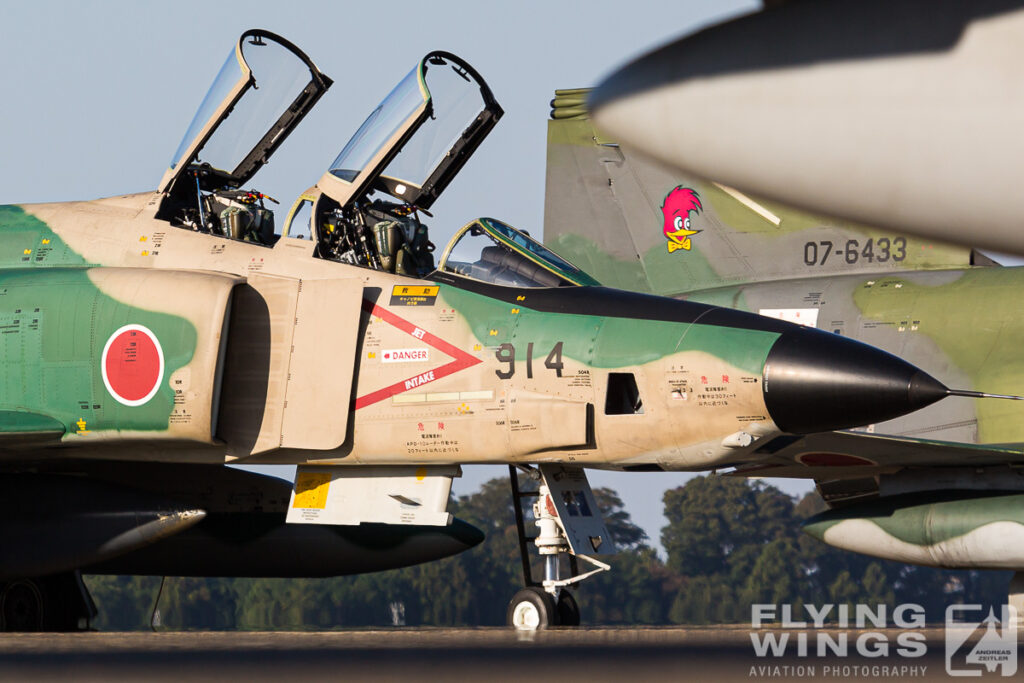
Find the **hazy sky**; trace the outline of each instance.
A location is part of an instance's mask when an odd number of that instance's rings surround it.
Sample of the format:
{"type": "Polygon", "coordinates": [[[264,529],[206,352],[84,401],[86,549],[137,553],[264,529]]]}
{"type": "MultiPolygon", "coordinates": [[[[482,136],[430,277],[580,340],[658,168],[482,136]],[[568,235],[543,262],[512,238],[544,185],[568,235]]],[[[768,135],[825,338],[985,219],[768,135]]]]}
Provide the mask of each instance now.
{"type": "MultiPolygon", "coordinates": [[[[490,215],[539,235],[543,220],[546,126],[554,89],[591,86],[618,64],[671,38],[760,5],[753,1],[695,0],[482,3],[478,2],[213,2],[203,1],[31,2],[0,0],[0,204],[85,199],[154,189],[209,85],[241,31],[263,27],[296,42],[336,83],[251,184],[289,206],[299,192],[313,184],[372,108],[425,53],[438,48],[459,54],[479,70],[506,111],[505,116],[435,207],[431,234],[440,248],[455,229],[475,216],[490,215]]],[[[596,472],[590,481],[618,489],[633,516],[656,542],[663,523],[661,494],[689,478],[680,474],[621,474],[596,472]]],[[[504,467],[471,467],[455,491],[467,493],[488,477],[505,475],[504,467]]]]}

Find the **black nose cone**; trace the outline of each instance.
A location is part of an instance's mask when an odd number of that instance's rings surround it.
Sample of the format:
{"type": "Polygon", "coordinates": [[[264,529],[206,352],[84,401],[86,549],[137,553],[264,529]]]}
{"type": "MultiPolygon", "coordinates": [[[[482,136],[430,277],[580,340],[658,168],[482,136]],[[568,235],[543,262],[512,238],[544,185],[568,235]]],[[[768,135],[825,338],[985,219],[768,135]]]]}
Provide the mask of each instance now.
{"type": "Polygon", "coordinates": [[[763,392],[767,408],[776,425],[784,431],[799,434],[857,427],[892,419],[934,403],[948,395],[948,389],[940,382],[914,366],[891,354],[850,339],[813,329],[801,328],[783,333],[769,353],[763,372],[763,392]]]}

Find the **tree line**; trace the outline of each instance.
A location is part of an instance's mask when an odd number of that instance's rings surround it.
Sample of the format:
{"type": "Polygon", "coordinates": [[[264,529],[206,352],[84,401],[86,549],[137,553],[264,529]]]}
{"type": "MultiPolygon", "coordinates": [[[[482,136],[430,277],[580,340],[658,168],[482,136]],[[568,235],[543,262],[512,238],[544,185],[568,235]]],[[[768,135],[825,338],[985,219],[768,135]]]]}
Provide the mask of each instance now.
{"type": "MultiPolygon", "coordinates": [[[[800,522],[826,507],[817,493],[809,493],[799,501],[762,482],[719,476],[701,476],[664,493],[666,524],[660,537],[667,556],[661,560],[643,530],[633,524],[615,491],[598,488],[594,492],[620,553],[609,560],[613,570],[587,579],[574,591],[586,625],[625,625],[749,623],[752,603],[794,604],[794,614],[803,613],[802,604],[919,604],[925,607],[929,621],[942,621],[946,606],[955,603],[1002,604],[1011,572],[939,570],[880,560],[832,548],[800,532],[800,522]]],[[[406,625],[453,626],[504,625],[507,602],[523,584],[512,500],[506,478],[487,481],[478,492],[453,499],[449,509],[457,516],[485,531],[487,539],[474,549],[444,560],[381,573],[322,579],[167,578],[159,602],[160,626],[171,629],[299,630],[406,625]]],[[[86,582],[101,614],[93,625],[102,630],[148,629],[161,578],[132,576],[86,576],[86,582]]]]}

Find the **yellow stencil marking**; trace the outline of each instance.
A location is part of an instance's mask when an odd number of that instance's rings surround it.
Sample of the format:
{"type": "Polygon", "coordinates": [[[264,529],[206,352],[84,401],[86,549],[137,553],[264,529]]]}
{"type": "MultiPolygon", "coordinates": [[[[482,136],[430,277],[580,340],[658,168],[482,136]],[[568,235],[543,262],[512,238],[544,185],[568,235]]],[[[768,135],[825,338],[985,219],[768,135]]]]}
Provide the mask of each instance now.
{"type": "Polygon", "coordinates": [[[422,481],[426,478],[427,472],[426,467],[419,467],[416,471],[416,477],[417,481],[422,481]]]}
{"type": "Polygon", "coordinates": [[[296,478],[293,508],[322,509],[326,508],[326,500],[331,478],[330,473],[310,472],[298,472],[296,478]]]}
{"type": "Polygon", "coordinates": [[[411,286],[397,285],[393,287],[393,296],[412,296],[416,297],[427,296],[436,296],[439,291],[439,286],[411,286]]]}
{"type": "Polygon", "coordinates": [[[475,351],[480,351],[482,348],[481,344],[477,343],[478,344],[474,344],[473,349],[475,351]]]}
{"type": "Polygon", "coordinates": [[[370,359],[374,359],[376,356],[375,352],[369,352],[367,357],[370,359]]]}
{"type": "Polygon", "coordinates": [[[30,255],[32,250],[27,248],[23,250],[23,254],[26,255],[30,255]]]}
{"type": "Polygon", "coordinates": [[[497,330],[493,329],[492,328],[489,332],[490,336],[497,336],[497,330]]]}
{"type": "Polygon", "coordinates": [[[525,301],[525,298],[527,298],[523,295],[518,295],[516,299],[518,301],[525,301]]]}
{"type": "Polygon", "coordinates": [[[88,423],[83,419],[85,418],[81,418],[75,423],[78,428],[78,433],[81,434],[90,432],[86,428],[88,423]]]}
{"type": "Polygon", "coordinates": [[[512,310],[511,308],[511,313],[515,315],[520,313],[520,309],[518,308],[513,308],[512,310]]]}
{"type": "Polygon", "coordinates": [[[140,236],[139,240],[140,242],[144,242],[147,241],[147,236],[143,235],[144,236],[140,236]]]}
{"type": "Polygon", "coordinates": [[[149,253],[148,250],[143,250],[141,253],[142,256],[148,256],[149,253]]]}
{"type": "Polygon", "coordinates": [[[48,238],[43,238],[41,243],[44,245],[45,245],[49,244],[51,240],[48,238]]]}

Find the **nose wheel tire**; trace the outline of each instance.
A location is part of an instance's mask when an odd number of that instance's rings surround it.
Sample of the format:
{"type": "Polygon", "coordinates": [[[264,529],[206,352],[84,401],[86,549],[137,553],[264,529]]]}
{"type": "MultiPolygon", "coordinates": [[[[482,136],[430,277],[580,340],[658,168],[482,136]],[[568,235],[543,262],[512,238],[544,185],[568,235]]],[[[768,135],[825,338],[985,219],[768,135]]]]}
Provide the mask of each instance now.
{"type": "Polygon", "coordinates": [[[0,632],[38,631],[49,632],[68,632],[88,629],[90,621],[96,616],[96,609],[78,570],[56,575],[0,581],[0,632]]]}
{"type": "Polygon", "coordinates": [[[558,609],[552,596],[539,587],[534,586],[518,591],[510,601],[507,611],[507,624],[519,630],[535,630],[549,628],[557,623],[558,609]]]}
{"type": "Polygon", "coordinates": [[[28,580],[17,580],[7,585],[0,595],[0,630],[7,631],[43,631],[44,619],[44,606],[42,593],[34,581],[28,580]]]}
{"type": "Polygon", "coordinates": [[[575,599],[569,590],[563,588],[560,593],[556,606],[557,614],[557,623],[561,626],[580,626],[580,609],[575,599]]]}

